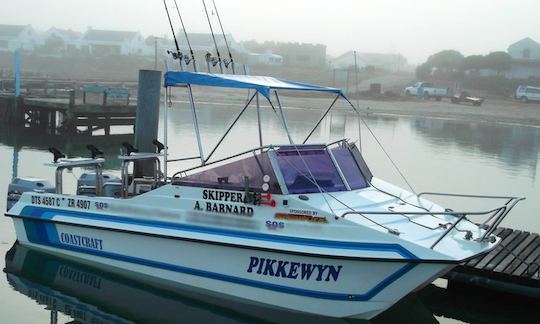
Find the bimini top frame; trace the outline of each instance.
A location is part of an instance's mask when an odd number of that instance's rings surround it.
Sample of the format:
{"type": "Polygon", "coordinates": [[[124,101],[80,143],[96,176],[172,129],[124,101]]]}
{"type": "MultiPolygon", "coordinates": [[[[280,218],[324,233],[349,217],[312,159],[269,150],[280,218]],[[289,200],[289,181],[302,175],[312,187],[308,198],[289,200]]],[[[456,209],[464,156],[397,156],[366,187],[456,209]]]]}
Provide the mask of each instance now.
{"type": "MultiPolygon", "coordinates": [[[[177,71],[167,71],[164,76],[165,98],[165,104],[167,109],[169,105],[167,98],[170,96],[170,87],[183,87],[187,88],[192,111],[192,116],[195,129],[199,152],[199,156],[186,158],[172,159],[167,159],[167,122],[164,125],[164,172],[165,180],[167,177],[167,163],[170,162],[200,159],[202,167],[206,164],[244,112],[251,103],[255,100],[257,108],[258,125],[260,146],[264,146],[262,138],[260,114],[259,94],[265,97],[268,102],[282,124],[289,140],[290,144],[294,144],[281,104],[278,94],[278,90],[297,91],[310,91],[330,93],[336,95],[334,100],[318,121],[302,143],[306,143],[309,138],[329,112],[340,97],[346,101],[359,116],[359,113],[352,103],[345,95],[342,89],[309,84],[263,76],[219,74],[212,74],[199,72],[177,71]],[[200,136],[198,121],[191,87],[192,85],[254,90],[254,94],[249,99],[239,114],[225,132],[214,148],[205,157],[200,136]],[[272,93],[275,97],[275,101],[272,100],[272,93]]],[[[164,117],[165,121],[167,121],[167,110],[165,108],[164,117]]]]}
{"type": "Polygon", "coordinates": [[[335,93],[345,97],[343,91],[338,88],[327,87],[279,79],[273,77],[263,76],[220,74],[201,73],[182,71],[167,71],[164,77],[165,82],[164,87],[194,85],[218,87],[244,89],[251,89],[257,91],[271,101],[271,92],[275,90],[312,91],[335,93]]]}

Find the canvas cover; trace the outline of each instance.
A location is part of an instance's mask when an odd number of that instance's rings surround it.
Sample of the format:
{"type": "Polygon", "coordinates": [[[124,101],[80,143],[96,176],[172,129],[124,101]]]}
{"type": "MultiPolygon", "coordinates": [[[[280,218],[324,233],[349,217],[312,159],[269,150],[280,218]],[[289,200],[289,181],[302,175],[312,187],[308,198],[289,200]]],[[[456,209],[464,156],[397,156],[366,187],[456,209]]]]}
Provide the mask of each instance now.
{"type": "Polygon", "coordinates": [[[195,85],[220,87],[246,89],[252,89],[257,91],[270,100],[270,92],[274,90],[313,91],[335,93],[345,97],[342,89],[308,84],[265,76],[238,75],[228,74],[212,74],[199,72],[177,71],[169,71],[165,73],[164,80],[165,87],[188,84],[195,85]]]}

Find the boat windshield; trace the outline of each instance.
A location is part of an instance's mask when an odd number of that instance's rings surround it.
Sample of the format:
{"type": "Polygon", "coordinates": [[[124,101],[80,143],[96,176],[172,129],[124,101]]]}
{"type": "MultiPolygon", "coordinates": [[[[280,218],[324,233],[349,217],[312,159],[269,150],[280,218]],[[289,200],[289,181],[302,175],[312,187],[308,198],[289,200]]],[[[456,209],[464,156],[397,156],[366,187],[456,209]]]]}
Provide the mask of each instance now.
{"type": "Polygon", "coordinates": [[[270,161],[266,152],[264,153],[216,167],[183,177],[173,182],[178,185],[205,187],[226,190],[245,190],[246,185],[248,186],[250,191],[261,192],[265,183],[269,186],[267,191],[273,194],[281,194],[281,190],[270,161]],[[267,183],[264,179],[267,178],[267,183]],[[248,183],[246,183],[246,176],[248,183]]]}
{"type": "Polygon", "coordinates": [[[358,161],[355,160],[351,151],[348,147],[344,146],[332,147],[331,151],[350,188],[354,190],[364,188],[368,186],[368,183],[359,167],[358,161]]]}
{"type": "Polygon", "coordinates": [[[318,186],[324,191],[328,192],[345,191],[347,189],[332,160],[324,146],[310,146],[312,147],[282,148],[276,151],[276,157],[287,188],[290,194],[315,193],[321,192],[318,186]]]}

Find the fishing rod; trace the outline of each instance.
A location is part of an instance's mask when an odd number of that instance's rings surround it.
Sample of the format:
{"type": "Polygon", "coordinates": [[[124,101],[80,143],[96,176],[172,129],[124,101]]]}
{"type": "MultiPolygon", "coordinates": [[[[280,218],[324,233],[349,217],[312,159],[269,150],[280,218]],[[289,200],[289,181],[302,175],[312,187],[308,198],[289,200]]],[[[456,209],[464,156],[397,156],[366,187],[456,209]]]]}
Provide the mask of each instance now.
{"type": "Polygon", "coordinates": [[[207,8],[205,4],[205,0],[202,0],[202,1],[205,11],[209,25],[213,40],[215,46],[218,59],[218,61],[222,75],[224,73],[223,68],[221,57],[219,51],[213,30],[210,19],[208,13],[207,8]]]}
{"type": "MultiPolygon", "coordinates": [[[[179,18],[185,35],[186,39],[190,52],[191,56],[191,60],[193,63],[193,67],[195,72],[199,72],[197,70],[196,62],[195,58],[194,53],[190,44],[190,43],[187,32],[184,25],[182,17],[179,10],[179,7],[176,0],[174,0],[174,1],[179,18]]],[[[185,55],[186,63],[187,64],[189,64],[190,60],[185,55]]]]}
{"type": "Polygon", "coordinates": [[[232,67],[233,74],[236,74],[234,61],[229,47],[228,42],[225,35],[222,23],[220,19],[219,13],[217,7],[215,3],[215,0],[212,0],[216,14],[222,33],[225,43],[229,56],[230,60],[231,61],[227,63],[226,60],[224,60],[226,69],[227,68],[229,63],[230,65],[231,63],[232,67]]]}
{"type": "Polygon", "coordinates": [[[169,21],[172,33],[176,47],[177,52],[176,53],[168,51],[167,52],[172,54],[174,60],[175,59],[179,59],[181,60],[183,56],[180,50],[180,48],[177,39],[175,35],[174,29],[170,16],[166,2],[166,0],[163,0],[163,1],[168,19],[169,21]]]}

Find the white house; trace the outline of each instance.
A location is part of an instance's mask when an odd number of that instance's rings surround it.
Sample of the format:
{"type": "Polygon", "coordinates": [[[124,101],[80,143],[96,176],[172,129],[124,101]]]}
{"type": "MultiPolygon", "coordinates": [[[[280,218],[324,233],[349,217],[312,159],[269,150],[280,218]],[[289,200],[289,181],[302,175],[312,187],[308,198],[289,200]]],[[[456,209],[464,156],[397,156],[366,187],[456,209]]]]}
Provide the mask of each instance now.
{"type": "Polygon", "coordinates": [[[512,44],[508,48],[508,52],[512,57],[511,69],[505,73],[507,78],[518,79],[540,78],[540,44],[528,37],[512,44]]]}
{"type": "Polygon", "coordinates": [[[33,28],[29,25],[0,25],[0,51],[6,51],[13,52],[18,49],[23,50],[30,51],[34,49],[36,45],[36,33],[33,28]]]}
{"type": "Polygon", "coordinates": [[[82,34],[78,32],[70,30],[65,29],[61,29],[54,27],[52,27],[42,34],[41,37],[40,43],[43,44],[47,43],[47,41],[53,39],[57,39],[61,40],[63,44],[65,49],[72,47],[73,48],[80,49],[81,43],[81,38],[82,34]]]}
{"type": "Polygon", "coordinates": [[[101,56],[110,55],[144,55],[148,53],[148,48],[143,37],[139,32],[129,31],[98,30],[89,28],[83,36],[80,42],[81,49],[86,50],[93,55],[101,56]]]}
{"type": "Polygon", "coordinates": [[[540,60],[540,44],[528,37],[512,44],[508,48],[508,52],[512,57],[513,59],[532,60],[540,60]]]}

